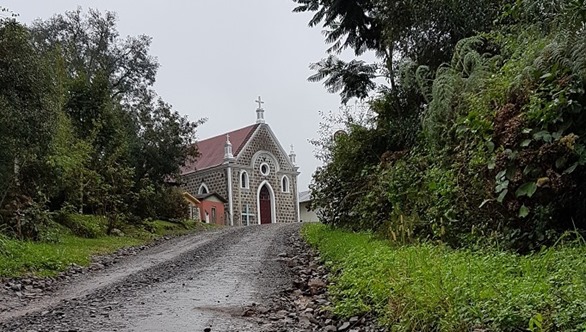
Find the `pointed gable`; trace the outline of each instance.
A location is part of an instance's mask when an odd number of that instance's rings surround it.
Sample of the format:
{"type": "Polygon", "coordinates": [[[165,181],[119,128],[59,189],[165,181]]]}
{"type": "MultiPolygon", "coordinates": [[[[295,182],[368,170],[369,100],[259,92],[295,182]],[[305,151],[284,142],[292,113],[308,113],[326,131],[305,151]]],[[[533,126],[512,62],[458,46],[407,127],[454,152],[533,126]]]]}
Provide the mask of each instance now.
{"type": "Polygon", "coordinates": [[[201,170],[220,165],[224,162],[224,145],[226,141],[226,135],[229,135],[233,148],[235,158],[260,124],[255,124],[230,132],[226,133],[204,140],[198,142],[197,144],[199,156],[195,162],[188,162],[181,170],[181,174],[185,174],[193,172],[197,170],[201,170]]]}
{"type": "Polygon", "coordinates": [[[266,152],[270,153],[281,170],[294,171],[295,167],[290,161],[289,157],[270,128],[267,124],[263,124],[245,144],[237,157],[238,164],[245,165],[249,165],[254,162],[253,157],[260,152],[266,152]]]}

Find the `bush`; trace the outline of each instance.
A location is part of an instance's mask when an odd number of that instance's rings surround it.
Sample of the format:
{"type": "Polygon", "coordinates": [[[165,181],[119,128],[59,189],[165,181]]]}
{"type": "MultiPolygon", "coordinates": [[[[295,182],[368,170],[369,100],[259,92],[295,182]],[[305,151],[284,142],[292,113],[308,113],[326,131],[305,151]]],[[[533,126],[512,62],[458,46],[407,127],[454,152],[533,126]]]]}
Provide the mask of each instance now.
{"type": "Polygon", "coordinates": [[[106,235],[108,225],[108,221],[104,216],[86,215],[62,212],[58,215],[57,221],[62,225],[70,229],[73,234],[80,237],[89,238],[98,238],[106,235]]]}
{"type": "Polygon", "coordinates": [[[30,197],[21,195],[17,195],[7,198],[8,203],[2,208],[0,208],[0,225],[4,234],[12,236],[19,239],[36,240],[42,240],[42,230],[48,226],[52,219],[53,214],[46,209],[43,205],[35,201],[30,197]]]}
{"type": "Polygon", "coordinates": [[[182,189],[175,187],[162,187],[156,188],[153,186],[147,186],[139,191],[138,201],[134,215],[144,219],[182,220],[187,218],[189,212],[187,203],[184,198],[182,189]]]}

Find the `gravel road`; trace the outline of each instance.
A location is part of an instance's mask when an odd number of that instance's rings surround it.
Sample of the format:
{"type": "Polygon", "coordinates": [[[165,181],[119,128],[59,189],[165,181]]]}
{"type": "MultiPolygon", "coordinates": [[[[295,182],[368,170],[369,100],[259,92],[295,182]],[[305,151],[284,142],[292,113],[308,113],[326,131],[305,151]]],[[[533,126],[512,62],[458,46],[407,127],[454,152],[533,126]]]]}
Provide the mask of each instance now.
{"type": "Polygon", "coordinates": [[[299,224],[273,224],[240,228],[227,228],[219,231],[195,234],[171,240],[140,252],[98,272],[87,273],[74,279],[56,291],[26,305],[0,313],[0,331],[7,331],[175,331],[260,331],[259,323],[243,317],[242,312],[255,304],[269,306],[270,298],[290,286],[292,277],[290,271],[280,258],[288,251],[287,241],[294,233],[299,231],[299,224]]]}

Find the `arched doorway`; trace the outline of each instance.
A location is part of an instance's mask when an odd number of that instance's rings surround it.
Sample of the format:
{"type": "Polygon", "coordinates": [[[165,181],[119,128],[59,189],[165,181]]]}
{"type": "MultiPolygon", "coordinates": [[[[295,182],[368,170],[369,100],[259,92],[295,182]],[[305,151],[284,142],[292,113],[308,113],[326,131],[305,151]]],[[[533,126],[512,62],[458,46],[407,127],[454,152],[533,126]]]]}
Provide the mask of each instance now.
{"type": "Polygon", "coordinates": [[[259,192],[259,196],[260,224],[268,224],[272,223],[273,218],[272,211],[273,210],[271,193],[267,184],[263,184],[259,192]]]}

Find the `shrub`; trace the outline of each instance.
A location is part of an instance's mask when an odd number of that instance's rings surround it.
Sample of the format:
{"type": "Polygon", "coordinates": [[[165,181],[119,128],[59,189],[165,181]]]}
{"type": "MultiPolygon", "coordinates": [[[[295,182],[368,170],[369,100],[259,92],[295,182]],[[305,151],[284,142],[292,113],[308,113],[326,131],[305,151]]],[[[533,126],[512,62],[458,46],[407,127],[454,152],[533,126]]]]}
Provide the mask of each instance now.
{"type": "Polygon", "coordinates": [[[88,215],[83,215],[79,214],[62,212],[58,215],[57,221],[64,226],[71,230],[74,235],[86,238],[98,238],[106,235],[108,224],[107,220],[104,216],[88,215]]]}
{"type": "Polygon", "coordinates": [[[37,240],[41,240],[41,232],[51,221],[53,214],[46,209],[43,205],[35,201],[31,197],[20,195],[15,195],[6,200],[9,202],[2,208],[0,208],[0,223],[3,233],[20,239],[37,240]]]}

